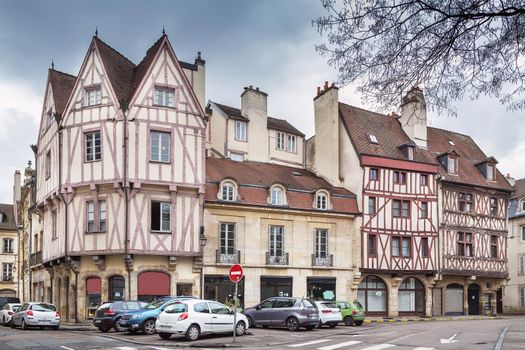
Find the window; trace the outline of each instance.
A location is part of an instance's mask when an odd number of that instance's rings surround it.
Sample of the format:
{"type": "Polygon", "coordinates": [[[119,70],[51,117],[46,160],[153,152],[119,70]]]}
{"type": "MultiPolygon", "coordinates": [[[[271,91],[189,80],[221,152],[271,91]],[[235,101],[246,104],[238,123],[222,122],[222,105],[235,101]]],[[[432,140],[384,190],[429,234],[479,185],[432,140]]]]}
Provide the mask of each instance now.
{"type": "Polygon", "coordinates": [[[393,200],[393,216],[396,217],[401,217],[408,218],[410,215],[410,201],[400,200],[393,200]]]}
{"type": "Polygon", "coordinates": [[[414,147],[410,146],[407,147],[407,151],[408,159],[410,160],[414,160],[414,147]]]}
{"type": "Polygon", "coordinates": [[[234,161],[243,162],[244,160],[244,155],[242,153],[230,152],[230,159],[234,161]]]}
{"type": "Polygon", "coordinates": [[[280,150],[285,150],[285,133],[281,132],[277,132],[277,149],[280,150]]]}
{"type": "Polygon", "coordinates": [[[246,141],[246,122],[240,121],[235,121],[235,139],[239,141],[246,141]]]}
{"type": "Polygon", "coordinates": [[[498,214],[498,199],[494,197],[491,197],[490,200],[490,214],[493,216],[497,216],[498,214]]]}
{"type": "Polygon", "coordinates": [[[421,174],[420,177],[420,185],[423,186],[428,186],[428,175],[426,174],[421,174]]]}
{"type": "Polygon", "coordinates": [[[51,151],[49,151],[46,153],[45,160],[45,175],[46,179],[50,178],[51,174],[51,151]]]}
{"type": "Polygon", "coordinates": [[[490,238],[491,257],[492,258],[497,259],[498,257],[498,236],[494,235],[491,235],[490,238]]]}
{"type": "Polygon", "coordinates": [[[473,246],[472,233],[458,232],[457,233],[457,255],[460,256],[472,257],[473,255],[473,246]]]}
{"type": "Polygon", "coordinates": [[[164,162],[168,164],[170,155],[170,133],[167,132],[151,131],[151,138],[150,161],[164,162]]]}
{"type": "Polygon", "coordinates": [[[272,224],[269,228],[269,252],[270,256],[283,256],[283,237],[284,227],[282,226],[274,226],[272,224]]]}
{"type": "Polygon", "coordinates": [[[472,212],[473,206],[473,198],[471,193],[465,192],[466,193],[461,192],[458,196],[459,200],[459,210],[462,212],[472,212]]]}
{"type": "Polygon", "coordinates": [[[53,210],[52,213],[52,238],[55,239],[57,238],[57,223],[58,225],[57,218],[57,210],[53,210]]]}
{"type": "Polygon", "coordinates": [[[86,89],[86,105],[88,106],[92,106],[101,104],[101,90],[100,86],[99,86],[88,89],[86,89]]]}
{"type": "Polygon", "coordinates": [[[230,310],[228,308],[221,304],[214,302],[209,302],[211,313],[214,314],[228,315],[230,314],[230,310]]]}
{"type": "Polygon", "coordinates": [[[520,306],[525,306],[525,286],[520,286],[520,306]]]}
{"type": "Polygon", "coordinates": [[[4,238],[3,241],[3,252],[6,253],[13,253],[13,239],[8,238],[4,238]]]}
{"type": "Polygon", "coordinates": [[[394,183],[396,184],[400,184],[404,185],[406,184],[407,174],[408,173],[404,172],[394,171],[394,183]]]}
{"type": "Polygon", "coordinates": [[[271,189],[271,204],[274,205],[280,205],[278,206],[284,205],[284,189],[279,186],[273,186],[271,189]]]}
{"type": "Polygon", "coordinates": [[[296,136],[294,135],[288,134],[287,140],[288,139],[287,147],[287,151],[295,153],[296,151],[296,136]]]}
{"type": "Polygon", "coordinates": [[[421,257],[426,258],[430,257],[429,256],[429,253],[428,238],[424,237],[422,238],[421,239],[421,257]]]}
{"type": "Polygon", "coordinates": [[[397,257],[401,256],[400,255],[400,237],[392,237],[392,256],[397,257]]]}
{"type": "Polygon", "coordinates": [[[455,175],[456,173],[456,158],[454,157],[448,156],[447,159],[447,170],[450,175],[455,175]]]}
{"type": "Polygon", "coordinates": [[[375,215],[376,213],[376,198],[374,197],[369,197],[368,200],[368,213],[372,215],[375,215]]]}
{"type": "Polygon", "coordinates": [[[378,140],[375,135],[371,134],[369,134],[368,137],[369,137],[369,141],[372,143],[377,144],[379,143],[378,140]]]}
{"type": "Polygon", "coordinates": [[[46,125],[46,130],[51,126],[54,118],[51,110],[49,110],[46,114],[46,120],[45,127],[46,125]]]}
{"type": "Polygon", "coordinates": [[[235,223],[220,223],[220,240],[219,244],[220,254],[234,254],[235,246],[235,223]]]}
{"type": "Polygon", "coordinates": [[[411,239],[407,237],[403,237],[402,240],[402,253],[403,257],[410,257],[411,253],[411,239]]]}
{"type": "Polygon", "coordinates": [[[518,258],[518,275],[525,275],[525,255],[519,255],[518,258]]]}
{"type": "Polygon", "coordinates": [[[376,168],[370,168],[370,173],[369,173],[370,175],[369,176],[371,181],[377,181],[378,179],[378,169],[376,168]]]}
{"type": "Polygon", "coordinates": [[[209,309],[207,301],[202,303],[198,303],[194,305],[194,311],[200,313],[209,313],[209,309]]]}
{"type": "Polygon", "coordinates": [[[228,181],[227,181],[222,184],[221,199],[225,201],[234,201],[235,199],[235,186],[232,182],[228,181]]]}
{"type": "Polygon", "coordinates": [[[377,255],[376,239],[376,235],[374,234],[369,234],[368,237],[368,255],[372,257],[377,255]]]}
{"type": "Polygon", "coordinates": [[[106,230],[106,204],[105,200],[100,200],[102,201],[98,201],[98,213],[99,211],[98,219],[99,221],[97,225],[96,220],[95,214],[96,210],[96,206],[93,201],[89,201],[86,203],[87,217],[87,232],[98,232],[96,231],[102,232],[106,230]]]}
{"type": "Polygon", "coordinates": [[[420,217],[421,219],[425,219],[428,218],[428,202],[421,202],[420,213],[420,217]]]}
{"type": "Polygon", "coordinates": [[[13,264],[11,263],[3,263],[2,266],[2,274],[3,280],[11,280],[13,277],[13,264]]]}
{"type": "Polygon", "coordinates": [[[525,241],[525,226],[522,226],[520,227],[521,231],[521,240],[524,241],[525,241]]]}
{"type": "Polygon", "coordinates": [[[495,169],[496,169],[494,164],[487,164],[487,180],[492,181],[496,180],[495,179],[496,175],[495,169]]]}
{"type": "Polygon", "coordinates": [[[328,230],[326,229],[316,229],[315,232],[315,257],[320,258],[326,258],[328,255],[328,230]]]}
{"type": "Polygon", "coordinates": [[[170,232],[171,230],[171,203],[167,202],[163,202],[151,201],[151,231],[170,232]]]}
{"type": "Polygon", "coordinates": [[[101,138],[100,131],[96,131],[92,132],[85,133],[85,161],[96,161],[101,159],[101,138]]]}
{"type": "Polygon", "coordinates": [[[174,91],[176,91],[172,88],[160,87],[155,87],[155,89],[154,104],[158,106],[170,107],[174,107],[175,106],[174,101],[174,91]]]}
{"type": "Polygon", "coordinates": [[[521,210],[524,211],[525,211],[525,200],[522,200],[521,203],[521,210]]]}
{"type": "Polygon", "coordinates": [[[316,199],[315,204],[317,209],[323,210],[327,210],[328,208],[328,198],[327,194],[323,192],[320,192],[316,194],[316,199]]]}

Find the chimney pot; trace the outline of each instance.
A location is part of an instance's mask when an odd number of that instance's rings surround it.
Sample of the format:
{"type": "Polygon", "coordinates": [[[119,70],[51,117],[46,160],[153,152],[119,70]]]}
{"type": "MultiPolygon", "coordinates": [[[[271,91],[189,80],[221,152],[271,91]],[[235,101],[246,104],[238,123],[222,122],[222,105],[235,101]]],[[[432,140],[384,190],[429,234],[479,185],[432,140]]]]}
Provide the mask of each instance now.
{"type": "Polygon", "coordinates": [[[335,87],[335,82],[332,82],[331,87],[335,87]]]}
{"type": "Polygon", "coordinates": [[[259,91],[259,87],[256,87],[256,91],[259,91]]]}
{"type": "Polygon", "coordinates": [[[251,89],[253,89],[253,86],[251,85],[248,87],[251,89]]]}
{"type": "Polygon", "coordinates": [[[328,90],[328,81],[325,81],[324,86],[325,91],[327,88],[328,90]]]}
{"type": "Polygon", "coordinates": [[[321,91],[321,90],[320,86],[317,86],[317,95],[320,95],[321,91]]]}

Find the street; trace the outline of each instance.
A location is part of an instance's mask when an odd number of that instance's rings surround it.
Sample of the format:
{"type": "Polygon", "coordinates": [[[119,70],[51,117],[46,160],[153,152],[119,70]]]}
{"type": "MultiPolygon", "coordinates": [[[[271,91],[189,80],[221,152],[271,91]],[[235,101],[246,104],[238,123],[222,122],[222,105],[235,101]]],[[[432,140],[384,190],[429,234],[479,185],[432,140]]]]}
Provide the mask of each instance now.
{"type": "MultiPolygon", "coordinates": [[[[349,349],[353,350],[412,349],[422,350],[439,349],[525,349],[525,317],[507,317],[495,320],[405,322],[374,324],[368,324],[361,327],[350,327],[340,326],[334,329],[325,328],[308,331],[289,332],[282,329],[265,329],[261,328],[251,329],[248,335],[238,338],[236,346],[248,349],[266,348],[275,349],[305,349],[326,350],[349,349]],[[503,330],[504,336],[500,337],[503,330]]],[[[96,330],[74,331],[63,329],[59,331],[43,330],[35,330],[23,331],[0,326],[0,350],[27,349],[42,349],[85,350],[89,349],[134,350],[166,350],[187,347],[213,348],[231,346],[232,338],[226,335],[204,336],[198,341],[189,343],[180,336],[174,336],[169,340],[162,340],[156,335],[149,336],[110,332],[104,335],[96,330]]]]}

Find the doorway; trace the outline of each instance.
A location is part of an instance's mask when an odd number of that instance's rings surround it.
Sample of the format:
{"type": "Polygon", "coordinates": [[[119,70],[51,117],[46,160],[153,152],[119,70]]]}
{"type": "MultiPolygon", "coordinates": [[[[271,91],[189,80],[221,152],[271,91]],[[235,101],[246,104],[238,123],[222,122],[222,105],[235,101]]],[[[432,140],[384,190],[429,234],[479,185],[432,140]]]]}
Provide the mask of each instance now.
{"type": "Polygon", "coordinates": [[[470,284],[468,287],[468,315],[479,315],[480,313],[480,288],[478,284],[470,284]]]}

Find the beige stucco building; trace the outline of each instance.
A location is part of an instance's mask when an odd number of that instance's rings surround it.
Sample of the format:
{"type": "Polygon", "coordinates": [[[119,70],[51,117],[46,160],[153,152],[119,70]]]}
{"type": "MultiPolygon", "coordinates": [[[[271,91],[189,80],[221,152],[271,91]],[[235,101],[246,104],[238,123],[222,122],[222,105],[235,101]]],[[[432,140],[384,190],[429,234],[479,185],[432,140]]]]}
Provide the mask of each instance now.
{"type": "Polygon", "coordinates": [[[18,297],[18,278],[19,274],[18,259],[18,235],[15,215],[13,205],[0,203],[0,266],[1,270],[0,281],[0,296],[5,297],[18,297]]]}

